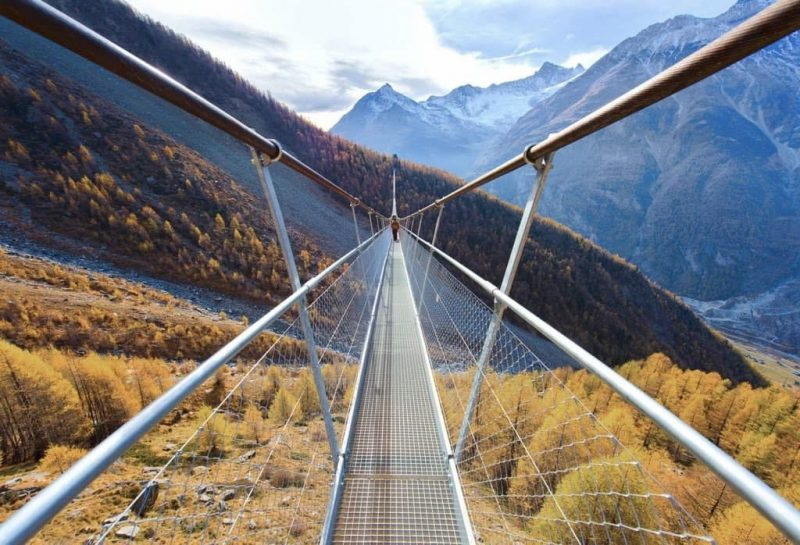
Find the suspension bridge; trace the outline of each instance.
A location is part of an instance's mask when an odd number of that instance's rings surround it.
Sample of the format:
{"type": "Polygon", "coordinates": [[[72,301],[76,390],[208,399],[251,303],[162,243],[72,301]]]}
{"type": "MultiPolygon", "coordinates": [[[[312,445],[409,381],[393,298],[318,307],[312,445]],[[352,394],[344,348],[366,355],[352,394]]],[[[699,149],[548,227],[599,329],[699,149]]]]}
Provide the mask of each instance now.
{"type": "Polygon", "coordinates": [[[278,236],[293,293],[164,393],[0,525],[0,544],[15,544],[37,539],[62,516],[78,516],[87,497],[103,493],[96,483],[115,486],[123,454],[159,425],[188,398],[201,392],[220,369],[230,368],[234,385],[195,429],[169,426],[185,433],[180,441],[159,444],[169,457],[162,466],[146,468],[147,479],[136,481],[135,492],[88,535],[63,537],[63,542],[250,543],[474,543],[589,544],[714,543],[705,530],[538,355],[504,316],[509,311],[646,416],[772,522],[789,540],[800,544],[800,514],[789,502],[660,404],[509,296],[536,210],[558,150],[703,79],[800,28],[800,1],[779,1],[670,68],[518,156],[403,219],[399,242],[392,242],[388,216],[372,208],[282,148],[153,67],[39,0],[2,0],[0,13],[185,110],[250,146],[267,207],[278,236]],[[530,168],[531,188],[500,287],[492,284],[437,247],[440,220],[449,202],[519,168],[530,168]],[[351,205],[356,246],[313,278],[302,283],[270,170],[278,162],[318,183],[351,205]],[[277,383],[307,380],[308,387],[298,399],[285,398],[282,423],[262,438],[243,432],[248,409],[264,410],[277,383]],[[236,357],[244,348],[266,335],[270,348],[255,362],[236,357]],[[322,416],[297,427],[298,413],[314,405],[322,416]],[[434,226],[431,241],[420,237],[425,220],[434,226]],[[363,241],[361,227],[366,213],[370,235],[363,241]]]}

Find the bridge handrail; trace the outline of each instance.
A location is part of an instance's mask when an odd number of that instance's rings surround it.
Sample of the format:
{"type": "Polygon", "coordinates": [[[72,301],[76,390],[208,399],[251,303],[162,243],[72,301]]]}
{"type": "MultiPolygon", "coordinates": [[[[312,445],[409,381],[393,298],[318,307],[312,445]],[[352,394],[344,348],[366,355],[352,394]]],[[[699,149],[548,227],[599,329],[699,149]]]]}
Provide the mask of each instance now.
{"type": "Polygon", "coordinates": [[[384,214],[378,212],[282,148],[276,140],[267,138],[187,87],[153,66],[78,22],[40,0],[3,0],[0,4],[1,15],[35,32],[180,108],[193,116],[205,121],[243,143],[268,156],[271,160],[281,162],[289,168],[362,208],[367,212],[385,218],[384,214]]]}
{"type": "Polygon", "coordinates": [[[521,319],[567,354],[583,367],[594,374],[613,390],[654,422],[706,465],[785,534],[796,543],[800,543],[800,511],[733,458],[636,386],[505,293],[499,288],[412,231],[405,229],[405,233],[412,237],[467,277],[488,294],[511,310],[521,319]]]}
{"type": "Polygon", "coordinates": [[[712,75],[786,36],[800,27],[800,0],[780,0],[769,6],[713,41],[629,91],[542,141],[528,146],[522,153],[469,182],[404,218],[408,219],[451,201],[492,181],[540,159],[666,98],[712,75]]]}
{"type": "Polygon", "coordinates": [[[224,365],[230,361],[295,304],[302,303],[304,297],[345,263],[362,251],[387,229],[383,228],[329,266],[302,286],[206,360],[193,371],[110,435],[48,486],[8,518],[1,526],[0,544],[10,544],[23,543],[34,536],[37,531],[83,490],[130,447],[156,425],[183,400],[217,372],[224,365]]]}

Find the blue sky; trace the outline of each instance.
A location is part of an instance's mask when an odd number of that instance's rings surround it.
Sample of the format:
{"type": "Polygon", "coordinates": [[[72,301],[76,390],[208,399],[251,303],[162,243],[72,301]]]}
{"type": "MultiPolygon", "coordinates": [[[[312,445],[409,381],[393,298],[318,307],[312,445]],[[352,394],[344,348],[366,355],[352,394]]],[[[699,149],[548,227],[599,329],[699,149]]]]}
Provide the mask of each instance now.
{"type": "Polygon", "coordinates": [[[416,100],[468,83],[482,86],[524,77],[534,72],[545,60],[571,66],[581,61],[586,67],[618,43],[649,25],[682,13],[708,18],[726,10],[734,0],[227,0],[128,0],[135,8],[189,37],[257,85],[323,128],[328,128],[362,96],[386,82],[416,100]]]}

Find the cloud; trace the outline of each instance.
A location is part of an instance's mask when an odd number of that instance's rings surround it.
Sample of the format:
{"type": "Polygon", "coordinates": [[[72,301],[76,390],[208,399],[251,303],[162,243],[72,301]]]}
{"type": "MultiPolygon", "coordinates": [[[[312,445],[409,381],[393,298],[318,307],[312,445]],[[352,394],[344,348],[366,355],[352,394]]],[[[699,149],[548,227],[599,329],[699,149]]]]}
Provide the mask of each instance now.
{"type": "Polygon", "coordinates": [[[531,48],[505,55],[485,58],[486,60],[493,61],[504,61],[529,57],[536,55],[540,56],[544,54],[551,53],[552,49],[533,47],[535,48],[531,48]]]}
{"type": "Polygon", "coordinates": [[[286,42],[282,39],[263,31],[255,29],[243,24],[233,24],[229,22],[222,22],[218,19],[212,19],[204,17],[186,17],[185,22],[186,28],[192,29],[186,32],[191,35],[202,35],[208,39],[234,45],[241,48],[264,49],[274,50],[287,48],[286,42]]]}
{"type": "Polygon", "coordinates": [[[330,71],[330,77],[340,92],[348,92],[354,89],[370,89],[380,85],[382,83],[379,74],[364,63],[353,60],[342,60],[338,59],[333,61],[333,65],[330,71]]]}
{"type": "Polygon", "coordinates": [[[725,11],[734,0],[706,0],[701,3],[694,0],[607,0],[603,1],[571,0],[537,0],[534,4],[528,0],[425,0],[425,6],[435,27],[445,44],[461,52],[480,51],[486,57],[513,60],[519,51],[530,51],[530,55],[522,55],[528,60],[540,63],[545,60],[554,61],[567,58],[576,52],[598,51],[601,47],[609,49],[652,24],[685,12],[697,16],[713,16],[725,11]]]}
{"type": "Polygon", "coordinates": [[[588,51],[572,53],[561,63],[564,66],[572,68],[579,64],[580,64],[585,68],[587,68],[593,64],[602,57],[609,52],[609,49],[605,47],[597,47],[588,51]]]}
{"type": "Polygon", "coordinates": [[[705,0],[701,5],[694,0],[614,0],[589,2],[585,0],[537,0],[533,8],[529,0],[353,0],[338,3],[327,0],[305,0],[296,3],[283,0],[238,0],[221,3],[216,0],[128,0],[135,8],[186,35],[263,90],[324,127],[329,127],[342,112],[366,93],[387,82],[415,100],[443,93],[463,84],[486,85],[530,76],[544,61],[589,65],[623,39],[666,17],[686,11],[707,16],[722,11],[733,0],[705,0]]]}

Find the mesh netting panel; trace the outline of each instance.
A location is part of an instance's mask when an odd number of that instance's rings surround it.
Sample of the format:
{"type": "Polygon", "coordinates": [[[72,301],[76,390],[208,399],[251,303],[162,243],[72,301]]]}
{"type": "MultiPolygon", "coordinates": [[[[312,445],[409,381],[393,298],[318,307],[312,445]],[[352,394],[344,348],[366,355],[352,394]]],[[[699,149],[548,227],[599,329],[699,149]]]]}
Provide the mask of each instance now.
{"type": "MultiPolygon", "coordinates": [[[[264,334],[272,338],[268,350],[256,362],[239,358],[238,364],[227,366],[109,469],[40,532],[33,542],[48,543],[71,542],[112,543],[149,541],[157,543],[318,543],[328,502],[334,469],[306,346],[295,308],[283,315],[284,331],[264,334]],[[61,530],[75,528],[74,519],[104,522],[86,527],[76,535],[61,530]]],[[[365,341],[379,275],[386,255],[390,236],[385,232],[314,291],[306,308],[313,327],[322,374],[340,442],[365,341]]]]}
{"type": "Polygon", "coordinates": [[[405,233],[402,238],[407,266],[437,384],[451,442],[456,445],[471,391],[475,390],[475,401],[458,467],[471,521],[477,538],[490,543],[558,543],[597,544],[705,543],[714,542],[672,496],[664,492],[634,456],[559,379],[559,371],[550,369],[504,322],[493,327],[494,312],[416,241],[405,233]],[[487,331],[496,330],[492,342],[486,343],[487,331]],[[486,357],[482,370],[478,364],[484,351],[486,357]]]}

